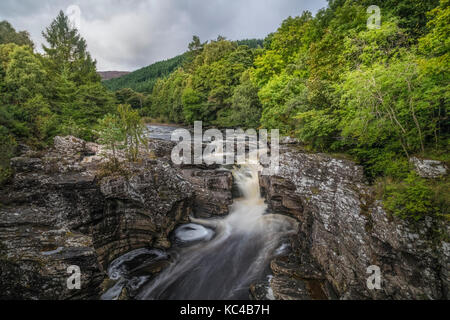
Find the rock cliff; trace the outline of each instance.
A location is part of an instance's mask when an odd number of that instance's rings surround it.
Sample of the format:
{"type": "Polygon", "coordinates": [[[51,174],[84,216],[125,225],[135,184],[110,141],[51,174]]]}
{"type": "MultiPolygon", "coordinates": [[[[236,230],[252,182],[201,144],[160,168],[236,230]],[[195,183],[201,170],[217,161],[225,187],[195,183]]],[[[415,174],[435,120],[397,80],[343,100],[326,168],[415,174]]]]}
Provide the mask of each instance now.
{"type": "MultiPolygon", "coordinates": [[[[104,150],[101,146],[70,137],[56,137],[54,147],[46,152],[34,152],[24,148],[24,154],[11,160],[15,173],[12,183],[1,189],[0,197],[0,299],[98,299],[102,291],[108,265],[116,258],[134,249],[153,248],[164,250],[170,247],[170,233],[177,225],[188,222],[190,216],[209,217],[226,215],[233,198],[233,180],[231,172],[212,166],[175,166],[169,161],[173,143],[155,140],[150,141],[150,152],[144,154],[138,163],[124,165],[120,174],[112,174],[105,170],[104,150]],[[82,290],[69,290],[66,285],[68,277],[67,268],[73,265],[80,266],[82,290]]],[[[280,149],[280,171],[274,176],[260,176],[261,189],[272,211],[294,217],[300,222],[298,232],[291,240],[291,253],[273,260],[270,266],[273,276],[269,280],[256,283],[250,288],[254,299],[449,299],[450,244],[438,238],[435,234],[449,234],[449,225],[429,218],[414,226],[388,215],[374,196],[375,192],[365,180],[362,168],[351,161],[320,154],[310,154],[298,149],[294,141],[280,149]],[[381,289],[370,290],[367,285],[369,266],[378,266],[381,273],[381,289]]]]}
{"type": "Polygon", "coordinates": [[[123,175],[105,175],[102,171],[102,147],[71,137],[56,137],[54,146],[50,151],[39,153],[30,151],[11,161],[16,173],[11,183],[1,191],[0,204],[0,299],[65,299],[98,298],[101,290],[100,285],[105,277],[105,269],[112,260],[133,249],[145,247],[169,248],[169,234],[177,224],[187,222],[192,210],[193,193],[191,184],[182,178],[178,170],[171,167],[167,161],[154,159],[149,155],[138,163],[126,165],[123,175]],[[66,280],[70,276],[66,268],[75,264],[81,268],[82,290],[67,290],[66,280]]]}
{"type": "Polygon", "coordinates": [[[293,216],[301,222],[300,230],[293,240],[293,251],[290,255],[274,261],[271,266],[275,276],[270,283],[275,295],[280,291],[278,283],[287,277],[293,280],[320,280],[320,290],[329,298],[333,298],[333,290],[340,299],[449,299],[450,244],[436,239],[436,232],[449,234],[449,226],[441,222],[430,219],[413,226],[404,221],[389,216],[383,209],[380,202],[374,198],[374,191],[365,180],[362,168],[347,160],[336,159],[326,155],[305,153],[294,146],[282,147],[280,154],[280,170],[276,176],[261,176],[260,180],[263,192],[271,208],[275,211],[293,216]],[[378,266],[381,272],[381,289],[370,290],[367,285],[367,280],[371,274],[366,271],[371,266],[378,266]]]}

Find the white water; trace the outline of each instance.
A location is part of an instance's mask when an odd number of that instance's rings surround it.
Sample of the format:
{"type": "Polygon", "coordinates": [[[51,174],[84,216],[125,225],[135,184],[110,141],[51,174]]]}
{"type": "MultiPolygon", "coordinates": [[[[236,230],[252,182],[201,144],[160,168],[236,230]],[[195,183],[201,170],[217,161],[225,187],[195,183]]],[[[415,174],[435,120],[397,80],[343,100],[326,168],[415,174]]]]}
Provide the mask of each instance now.
{"type": "MultiPolygon", "coordinates": [[[[107,299],[117,299],[125,285],[131,286],[138,291],[135,299],[209,300],[249,299],[249,288],[252,283],[266,279],[269,275],[269,267],[270,261],[287,250],[286,237],[297,230],[297,223],[294,219],[280,215],[270,214],[260,192],[258,173],[261,168],[255,164],[236,168],[233,172],[235,182],[238,186],[243,197],[235,200],[227,217],[220,219],[210,219],[206,220],[191,218],[191,223],[180,227],[174,232],[176,246],[169,252],[171,264],[152,280],[148,281],[150,274],[131,277],[129,263],[135,266],[138,262],[144,265],[154,262],[154,258],[131,263],[130,260],[139,258],[139,254],[156,254],[152,251],[135,251],[124,256],[112,263],[109,269],[110,277],[119,281],[102,298],[107,299]]],[[[168,135],[168,127],[163,127],[161,135],[168,135]]]]}
{"type": "Polygon", "coordinates": [[[236,181],[244,197],[235,201],[231,209],[230,215],[223,219],[213,219],[209,220],[191,219],[194,224],[215,230],[215,236],[210,242],[202,242],[187,248],[182,248],[175,253],[175,260],[171,265],[152,281],[141,289],[136,299],[166,299],[183,300],[206,299],[223,300],[230,299],[249,299],[249,287],[253,282],[264,279],[267,274],[269,262],[277,255],[281,253],[280,247],[284,238],[295,230],[296,223],[293,219],[280,215],[266,214],[267,207],[260,195],[258,172],[257,167],[245,167],[233,172],[236,181]]]}

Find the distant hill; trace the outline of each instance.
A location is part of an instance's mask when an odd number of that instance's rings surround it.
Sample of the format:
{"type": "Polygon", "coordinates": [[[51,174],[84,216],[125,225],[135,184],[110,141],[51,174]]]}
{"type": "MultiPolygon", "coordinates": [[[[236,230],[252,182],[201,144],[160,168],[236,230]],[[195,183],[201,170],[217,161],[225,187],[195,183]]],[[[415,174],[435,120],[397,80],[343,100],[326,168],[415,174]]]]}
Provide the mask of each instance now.
{"type": "Polygon", "coordinates": [[[120,71],[105,71],[103,72],[98,72],[98,73],[103,81],[122,77],[123,76],[130,74],[132,72],[120,71]]]}
{"type": "Polygon", "coordinates": [[[153,87],[158,79],[169,75],[179,67],[182,65],[186,58],[186,54],[183,54],[168,60],[158,62],[121,77],[109,80],[103,82],[108,89],[115,91],[124,88],[130,88],[138,92],[145,92],[149,93],[152,91],[153,87]]]}
{"type": "MultiPolygon", "coordinates": [[[[146,93],[151,93],[158,79],[168,76],[182,65],[186,60],[188,56],[188,52],[168,60],[158,62],[131,73],[116,77],[116,76],[109,78],[104,78],[104,85],[109,89],[113,91],[119,90],[125,88],[130,88],[137,92],[146,93]]],[[[235,41],[238,45],[246,45],[253,49],[263,47],[264,41],[260,39],[247,39],[243,40],[235,41]]]]}
{"type": "Polygon", "coordinates": [[[242,40],[239,40],[235,42],[240,46],[242,45],[246,45],[252,49],[256,49],[260,47],[262,48],[264,45],[264,40],[262,39],[246,39],[242,40]]]}

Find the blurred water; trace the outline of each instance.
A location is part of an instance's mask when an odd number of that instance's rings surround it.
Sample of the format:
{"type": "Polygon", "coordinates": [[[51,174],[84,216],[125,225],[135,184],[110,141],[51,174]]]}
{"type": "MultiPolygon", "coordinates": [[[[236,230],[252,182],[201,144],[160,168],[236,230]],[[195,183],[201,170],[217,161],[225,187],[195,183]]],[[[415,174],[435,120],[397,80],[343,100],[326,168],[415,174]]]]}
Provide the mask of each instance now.
{"type": "Polygon", "coordinates": [[[147,125],[148,133],[147,137],[154,139],[166,140],[170,141],[172,133],[176,130],[180,128],[179,127],[173,126],[151,125],[147,125]]]}
{"type": "MultiPolygon", "coordinates": [[[[252,283],[268,277],[270,261],[287,250],[286,238],[297,230],[297,222],[293,219],[283,215],[270,214],[260,192],[258,173],[262,168],[256,164],[249,164],[233,169],[234,180],[244,197],[235,200],[227,217],[204,220],[191,218],[191,223],[179,227],[173,232],[174,246],[165,256],[162,252],[145,249],[137,250],[122,257],[112,263],[109,269],[110,278],[119,281],[102,298],[107,299],[117,299],[125,285],[130,286],[131,280],[137,293],[135,298],[145,300],[155,299],[172,300],[218,300],[249,299],[249,288],[252,283]],[[139,270],[139,264],[143,265],[153,263],[155,259],[170,258],[170,265],[152,280],[149,275],[131,276],[130,271],[132,267],[139,270]]],[[[172,133],[177,127],[150,125],[149,130],[149,137],[157,139],[170,140],[172,133]]],[[[224,154],[217,154],[220,158],[224,154]]]]}
{"type": "Polygon", "coordinates": [[[296,230],[296,222],[291,218],[280,215],[267,214],[267,207],[260,195],[259,189],[258,172],[255,167],[243,167],[235,171],[234,175],[244,197],[235,201],[231,209],[230,215],[222,219],[214,219],[206,220],[192,219],[192,222],[215,230],[215,237],[208,241],[204,241],[191,246],[175,250],[174,255],[175,259],[168,268],[141,289],[136,299],[187,300],[220,300],[249,299],[249,288],[252,283],[265,278],[268,274],[269,262],[284,251],[283,241],[296,230]]]}

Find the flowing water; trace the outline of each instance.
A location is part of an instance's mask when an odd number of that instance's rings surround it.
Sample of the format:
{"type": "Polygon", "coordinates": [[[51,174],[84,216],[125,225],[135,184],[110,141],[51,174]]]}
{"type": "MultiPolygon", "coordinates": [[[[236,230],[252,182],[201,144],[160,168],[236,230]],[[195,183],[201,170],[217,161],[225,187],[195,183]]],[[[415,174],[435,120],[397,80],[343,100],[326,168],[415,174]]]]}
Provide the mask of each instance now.
{"type": "MultiPolygon", "coordinates": [[[[260,168],[256,165],[245,165],[233,170],[234,180],[243,196],[235,200],[227,217],[203,220],[191,218],[191,223],[180,227],[174,232],[175,246],[169,253],[171,263],[151,281],[145,274],[130,279],[137,285],[135,299],[192,300],[209,300],[249,299],[249,288],[252,283],[263,279],[269,276],[269,265],[271,260],[287,249],[286,238],[296,230],[296,222],[288,217],[269,213],[260,192],[258,173],[260,168]]],[[[112,263],[109,269],[110,278],[118,281],[115,286],[104,295],[104,299],[116,299],[126,281],[124,277],[131,269],[126,263],[142,254],[147,256],[144,260],[148,263],[162,258],[165,254],[156,250],[141,249],[142,252],[129,253],[112,263]]],[[[135,267],[140,262],[130,263],[135,267]]]]}

